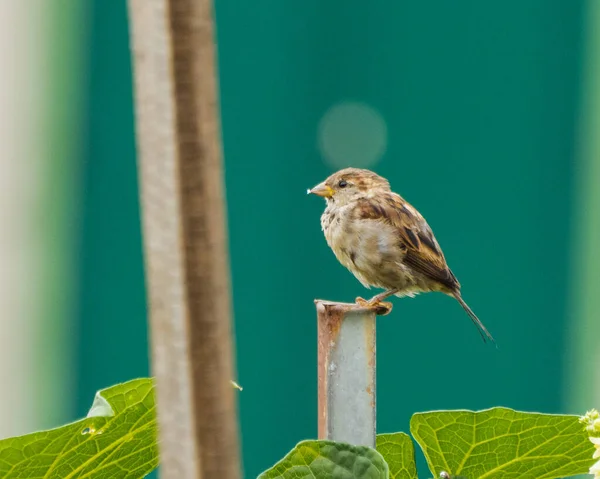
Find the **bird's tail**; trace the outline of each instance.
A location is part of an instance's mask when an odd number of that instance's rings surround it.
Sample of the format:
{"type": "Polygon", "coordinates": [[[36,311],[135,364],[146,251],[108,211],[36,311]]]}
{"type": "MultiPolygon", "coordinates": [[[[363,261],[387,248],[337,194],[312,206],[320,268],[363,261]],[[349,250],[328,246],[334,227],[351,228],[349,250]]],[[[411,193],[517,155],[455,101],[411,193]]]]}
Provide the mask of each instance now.
{"type": "Polygon", "coordinates": [[[465,311],[469,316],[472,321],[477,328],[484,342],[486,342],[486,338],[490,340],[492,343],[497,344],[493,337],[479,319],[462,298],[459,292],[456,292],[451,294],[459,303],[465,311]]]}

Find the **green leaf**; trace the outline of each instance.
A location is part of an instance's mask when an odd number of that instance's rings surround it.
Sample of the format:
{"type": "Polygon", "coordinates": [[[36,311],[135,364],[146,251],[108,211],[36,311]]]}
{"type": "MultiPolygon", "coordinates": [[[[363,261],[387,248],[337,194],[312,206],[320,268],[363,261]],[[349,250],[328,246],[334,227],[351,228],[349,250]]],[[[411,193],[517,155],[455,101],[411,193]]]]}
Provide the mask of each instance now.
{"type": "Polygon", "coordinates": [[[388,465],[390,479],[417,479],[417,472],[416,468],[414,446],[411,437],[404,433],[395,433],[391,434],[377,434],[376,450],[381,454],[388,465]]]}
{"type": "Polygon", "coordinates": [[[594,461],[592,457],[594,449],[577,416],[517,412],[506,408],[495,408],[478,412],[461,410],[418,413],[411,418],[411,432],[423,450],[432,474],[437,478],[442,470],[454,476],[459,475],[474,479],[548,479],[587,473],[594,461]]]}
{"type": "Polygon", "coordinates": [[[298,479],[306,477],[313,477],[319,479],[388,479],[388,467],[383,458],[376,450],[361,446],[353,446],[348,444],[322,440],[308,440],[301,442],[277,464],[260,475],[258,479],[298,479]]]}
{"type": "Polygon", "coordinates": [[[20,478],[37,479],[48,478],[67,479],[73,478],[124,477],[135,479],[143,477],[158,466],[157,429],[155,414],[154,384],[151,379],[137,379],[98,392],[88,415],[85,419],[58,428],[0,441],[0,478],[5,479],[20,478]]]}

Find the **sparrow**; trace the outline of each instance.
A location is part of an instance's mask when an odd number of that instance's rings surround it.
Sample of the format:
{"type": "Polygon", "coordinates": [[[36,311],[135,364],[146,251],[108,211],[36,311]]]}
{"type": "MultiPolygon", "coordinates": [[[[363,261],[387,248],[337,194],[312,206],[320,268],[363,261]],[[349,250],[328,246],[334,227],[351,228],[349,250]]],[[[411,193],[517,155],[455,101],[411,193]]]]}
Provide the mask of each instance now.
{"type": "Polygon", "coordinates": [[[356,297],[356,303],[368,307],[382,306],[389,311],[392,305],[381,301],[393,295],[400,297],[429,292],[441,292],[456,299],[476,326],[484,342],[488,339],[495,343],[494,339],[483,324],[462,298],[460,283],[447,265],[444,255],[431,229],[421,214],[403,198],[391,190],[388,180],[367,169],[344,168],[306,192],[325,198],[326,207],[321,217],[321,226],[328,244],[341,264],[351,271],[366,288],[377,287],[385,290],[369,300],[356,297]]]}

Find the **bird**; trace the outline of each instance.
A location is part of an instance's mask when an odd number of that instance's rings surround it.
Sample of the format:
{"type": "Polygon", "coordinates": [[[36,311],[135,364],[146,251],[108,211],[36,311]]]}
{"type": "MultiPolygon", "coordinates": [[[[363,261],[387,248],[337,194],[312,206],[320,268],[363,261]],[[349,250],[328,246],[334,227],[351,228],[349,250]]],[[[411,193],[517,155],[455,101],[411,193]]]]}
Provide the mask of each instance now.
{"type": "Polygon", "coordinates": [[[382,306],[389,311],[392,305],[382,301],[391,296],[410,297],[420,293],[440,292],[454,298],[462,307],[477,328],[484,342],[488,340],[495,344],[495,340],[481,321],[462,298],[460,283],[447,264],[444,254],[430,227],[422,215],[400,195],[392,191],[388,180],[369,170],[349,167],[335,172],[324,181],[309,189],[306,193],[325,198],[326,206],[320,220],[326,241],[340,263],[344,266],[367,288],[375,287],[385,290],[368,300],[358,297],[355,303],[367,307],[382,306]]]}

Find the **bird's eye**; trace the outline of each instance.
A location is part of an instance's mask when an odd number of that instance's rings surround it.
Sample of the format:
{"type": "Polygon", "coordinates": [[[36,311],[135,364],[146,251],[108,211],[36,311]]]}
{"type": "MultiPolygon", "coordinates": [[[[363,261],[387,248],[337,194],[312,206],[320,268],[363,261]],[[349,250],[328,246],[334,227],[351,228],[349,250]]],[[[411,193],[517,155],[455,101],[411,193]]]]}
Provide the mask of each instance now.
{"type": "Polygon", "coordinates": [[[344,180],[340,180],[338,184],[338,185],[340,188],[344,188],[346,187],[348,183],[344,180]]]}

